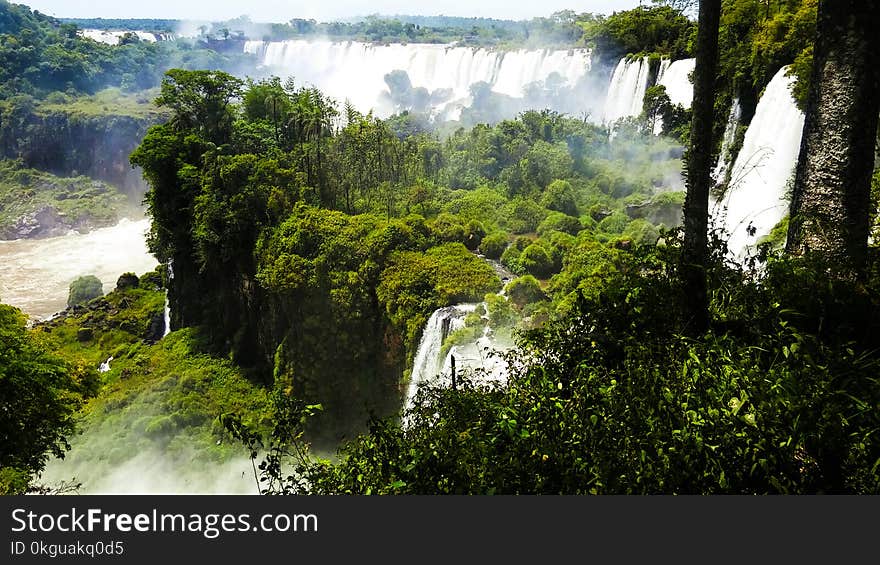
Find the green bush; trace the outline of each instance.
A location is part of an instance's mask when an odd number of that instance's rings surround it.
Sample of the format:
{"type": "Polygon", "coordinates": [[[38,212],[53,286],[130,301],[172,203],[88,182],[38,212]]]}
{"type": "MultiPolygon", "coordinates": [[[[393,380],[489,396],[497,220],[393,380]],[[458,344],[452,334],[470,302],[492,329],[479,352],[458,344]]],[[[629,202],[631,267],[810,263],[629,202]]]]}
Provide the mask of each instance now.
{"type": "Polygon", "coordinates": [[[550,232],[554,231],[575,235],[584,228],[578,218],[567,215],[560,212],[551,212],[541,224],[537,228],[538,235],[544,235],[550,232]]]}
{"type": "Polygon", "coordinates": [[[549,210],[559,212],[569,216],[577,216],[578,212],[574,190],[570,182],[563,180],[554,180],[547,188],[541,196],[540,204],[549,210]]]}
{"type": "Polygon", "coordinates": [[[140,280],[135,273],[128,272],[123,274],[117,279],[116,288],[117,291],[122,291],[127,289],[136,288],[140,285],[140,280]]]}
{"type": "Polygon", "coordinates": [[[520,262],[521,250],[515,245],[510,245],[503,252],[500,259],[501,263],[511,271],[518,274],[524,274],[520,262]]]}
{"type": "Polygon", "coordinates": [[[515,197],[507,206],[505,210],[505,215],[507,218],[507,225],[510,231],[515,234],[522,234],[534,232],[549,212],[532,200],[524,197],[515,197]]]}
{"type": "Polygon", "coordinates": [[[536,243],[530,245],[524,250],[519,258],[519,262],[522,268],[528,273],[540,278],[547,278],[554,272],[554,262],[552,256],[544,246],[536,243]]]}
{"type": "MultiPolygon", "coordinates": [[[[486,303],[490,325],[494,328],[504,327],[512,325],[516,318],[516,315],[512,308],[512,303],[506,298],[498,294],[487,294],[484,299],[486,303]]],[[[504,292],[509,296],[509,290],[504,292]]]]}
{"type": "Polygon", "coordinates": [[[67,302],[68,307],[84,304],[103,295],[103,286],[100,280],[93,275],[86,275],[78,278],[71,283],[69,289],[69,294],[67,302]]]}
{"type": "Polygon", "coordinates": [[[623,233],[627,226],[630,220],[626,215],[621,212],[615,212],[599,222],[598,227],[599,231],[607,234],[618,235],[623,233]]]}
{"type": "Polygon", "coordinates": [[[659,237],[659,230],[652,224],[646,220],[642,219],[638,219],[630,222],[626,227],[623,233],[623,237],[627,238],[638,245],[654,245],[657,241],[659,237]]]}
{"type": "Polygon", "coordinates": [[[465,227],[464,242],[463,242],[468,249],[473,251],[477,249],[485,236],[486,232],[483,226],[478,220],[470,220],[465,227]]]}
{"type": "Polygon", "coordinates": [[[531,275],[525,275],[510,282],[505,288],[505,292],[509,297],[511,302],[522,309],[525,305],[545,300],[546,296],[535,277],[531,275]]]}
{"type": "Polygon", "coordinates": [[[434,221],[429,224],[429,228],[432,234],[441,242],[450,242],[465,243],[467,240],[467,233],[459,218],[451,214],[444,213],[439,215],[434,221]]]}
{"type": "Polygon", "coordinates": [[[482,239],[479,249],[482,254],[491,259],[500,259],[508,245],[508,238],[505,232],[494,232],[482,239]]]}

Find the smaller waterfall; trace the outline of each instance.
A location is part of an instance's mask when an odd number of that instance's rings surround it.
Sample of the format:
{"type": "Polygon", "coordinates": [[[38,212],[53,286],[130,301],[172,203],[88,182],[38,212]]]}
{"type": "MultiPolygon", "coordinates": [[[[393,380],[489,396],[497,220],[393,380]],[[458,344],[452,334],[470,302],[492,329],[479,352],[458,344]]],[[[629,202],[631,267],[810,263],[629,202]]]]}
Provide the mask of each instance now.
{"type": "Polygon", "coordinates": [[[430,317],[424,329],[413,365],[411,376],[404,404],[405,411],[411,407],[419,385],[439,375],[442,364],[441,353],[443,341],[452,332],[464,326],[464,320],[466,315],[476,310],[477,304],[459,304],[438,309],[430,317]]]}
{"type": "Polygon", "coordinates": [[[166,291],[164,306],[164,328],[163,337],[167,336],[171,331],[171,317],[170,302],[166,291]]]}
{"type": "Polygon", "coordinates": [[[730,151],[735,139],[737,129],[741,116],[741,108],[739,100],[735,98],[732,102],[730,111],[722,142],[722,144],[717,163],[712,175],[716,184],[721,184],[727,182],[726,175],[731,163],[731,158],[730,151]]]}
{"type": "Polygon", "coordinates": [[[693,97],[693,85],[691,81],[690,76],[694,69],[696,60],[693,58],[688,59],[683,59],[673,62],[664,70],[661,62],[661,73],[658,74],[657,84],[664,86],[672,104],[679,104],[686,108],[690,108],[693,97]]]}
{"type": "Polygon", "coordinates": [[[114,359],[113,356],[111,356],[99,366],[98,372],[100,373],[104,373],[109,372],[111,368],[110,366],[110,362],[114,359]]]}
{"type": "Polygon", "coordinates": [[[167,336],[171,331],[171,308],[168,290],[167,289],[174,277],[173,264],[173,260],[169,259],[167,266],[166,287],[164,309],[163,316],[164,314],[164,330],[163,337],[167,336]]]}
{"type": "Polygon", "coordinates": [[[608,126],[621,118],[638,116],[642,113],[644,96],[648,86],[650,65],[647,57],[630,60],[623,58],[618,64],[613,74],[606,99],[602,122],[608,126]]]}
{"type": "Polygon", "coordinates": [[[153,43],[160,39],[156,34],[139,30],[133,31],[117,31],[90,29],[85,29],[80,31],[80,36],[90,39],[94,41],[111,45],[118,45],[120,39],[128,33],[132,33],[137,36],[139,40],[153,43]]]}
{"type": "MultiPolygon", "coordinates": [[[[673,62],[667,59],[661,61],[656,83],[665,87],[667,95],[673,105],[680,105],[687,109],[691,107],[693,96],[693,86],[690,76],[695,67],[695,59],[684,59],[673,62]]],[[[662,133],[663,125],[662,117],[658,116],[655,122],[653,133],[658,136],[662,133]]]]}
{"type": "Polygon", "coordinates": [[[496,353],[502,353],[511,349],[514,345],[511,339],[500,339],[496,334],[498,329],[491,326],[486,310],[486,303],[464,303],[437,309],[426,324],[413,365],[412,372],[403,407],[404,413],[411,408],[420,385],[429,382],[447,385],[451,384],[452,358],[455,358],[456,372],[471,371],[485,382],[506,381],[508,373],[506,362],[496,353]],[[443,345],[449,335],[466,326],[468,316],[478,311],[482,311],[479,323],[483,324],[479,337],[463,340],[449,348],[447,352],[443,353],[443,345]]]}
{"type": "Polygon", "coordinates": [[[672,63],[671,59],[662,59],[660,63],[657,76],[655,82],[656,84],[660,84],[667,70],[668,70],[672,63]]]}
{"type": "Polygon", "coordinates": [[[761,97],[744,139],[743,145],[733,165],[726,193],[720,203],[726,231],[730,233],[728,246],[732,254],[741,257],[762,237],[768,234],[772,229],[788,212],[788,183],[793,173],[799,152],[804,120],[804,116],[793,100],[790,89],[793,78],[786,76],[787,67],[783,67],[776,74],[761,97]]]}

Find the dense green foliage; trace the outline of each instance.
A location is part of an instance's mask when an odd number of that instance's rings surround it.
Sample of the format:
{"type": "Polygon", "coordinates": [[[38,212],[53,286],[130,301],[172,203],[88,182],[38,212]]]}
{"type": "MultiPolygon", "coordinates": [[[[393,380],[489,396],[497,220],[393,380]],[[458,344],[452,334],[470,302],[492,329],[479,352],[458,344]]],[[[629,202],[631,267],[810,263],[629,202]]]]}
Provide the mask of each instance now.
{"type": "Polygon", "coordinates": [[[167,119],[165,113],[154,108],[150,93],[126,94],[116,89],[108,89],[91,96],[70,96],[57,91],[40,101],[28,95],[18,95],[0,101],[0,157],[20,161],[25,166],[61,176],[75,177],[84,175],[109,183],[130,195],[133,204],[139,205],[142,194],[142,184],[127,162],[129,153],[134,149],[150,125],[167,119]]]}
{"type": "Polygon", "coordinates": [[[192,329],[172,333],[164,338],[162,276],[155,272],[145,274],[139,279],[121,276],[116,290],[82,308],[67,311],[60,316],[37,325],[33,335],[73,366],[80,367],[89,374],[98,393],[84,405],[77,418],[77,434],[68,438],[73,448],[63,464],[50,465],[39,482],[46,488],[56,488],[59,482],[78,483],[85,489],[117,488],[126,481],[173,480],[174,486],[164,485],[168,490],[190,492],[209,483],[200,477],[205,465],[215,465],[239,456],[236,445],[226,442],[222,426],[215,421],[223,412],[235,412],[256,429],[268,429],[269,408],[267,391],[249,382],[231,362],[205,354],[205,340],[192,329]],[[165,465],[170,468],[164,477],[142,476],[142,465],[165,465]],[[94,369],[109,358],[110,370],[97,376],[94,369]],[[117,472],[127,465],[133,476],[121,477],[117,472]]]}
{"type": "MultiPolygon", "coordinates": [[[[678,144],[645,134],[662,118],[666,135],[685,140],[690,114],[671,104],[662,86],[647,89],[643,115],[619,123],[614,132],[552,111],[530,111],[502,121],[505,101],[479,84],[461,122],[475,127],[435,134],[422,115],[405,113],[383,120],[329,100],[319,91],[277,79],[243,81],[223,72],[175,69],[164,75],[157,100],[161,113],[144,110],[146,96],[123,93],[157,83],[157,70],[175,57],[218,70],[229,58],[198,59],[199,50],[129,41],[113,49],[76,38],[74,28],[0,3],[13,28],[0,42],[12,69],[0,98],[0,139],[7,154],[28,161],[29,140],[59,124],[66,131],[116,115],[113,128],[153,125],[131,158],[149,180],[150,250],[174,268],[134,285],[128,276],[115,292],[37,330],[69,363],[92,367],[112,357],[101,394],[84,411],[81,470],[95,464],[85,453],[104,452],[103,462],[117,467],[139,452],[197,451],[197,461],[221,461],[232,453],[223,427],[245,441],[253,458],[267,454],[262,470],[269,492],[362,493],[878,493],[880,386],[876,377],[876,276],[859,286],[825,285],[823,266],[766,255],[748,269],[730,265],[717,241],[710,270],[711,328],[705,335],[685,338],[676,231],[683,201],[678,144]],[[511,374],[505,385],[489,386],[464,373],[456,390],[424,387],[403,426],[397,413],[421,331],[433,310],[454,303],[484,301],[443,344],[443,352],[493,329],[529,328],[508,358],[511,374]],[[41,38],[25,51],[54,70],[38,77],[10,55],[23,25],[41,38]],[[156,284],[167,284],[175,327],[186,327],[161,341],[163,296],[156,284]],[[335,463],[310,458],[304,441],[343,446],[335,463]],[[495,271],[478,252],[520,276],[502,288],[495,271]],[[122,87],[93,94],[106,84],[122,87]]],[[[233,45],[243,34],[262,39],[321,37],[370,41],[457,41],[473,45],[587,45],[597,49],[598,63],[612,64],[623,55],[650,55],[654,72],[661,56],[679,58],[691,54],[695,25],[665,1],[606,16],[564,12],[522,23],[370,17],[358,22],[323,24],[308,20],[266,26],[242,18],[203,29],[203,43],[233,45]]],[[[800,102],[808,83],[816,1],[724,0],[717,129],[722,130],[732,98],[740,98],[747,122],[762,89],[782,65],[792,64],[800,102]]],[[[6,489],[20,491],[61,441],[34,462],[0,476],[6,489]]],[[[393,73],[386,78],[393,98],[414,97],[412,85],[393,73]]],[[[47,438],[70,433],[69,420],[47,421],[47,438]]],[[[767,239],[768,248],[778,244],[783,225],[767,239]]]]}
{"type": "Polygon", "coordinates": [[[307,402],[325,406],[312,429],[332,439],[333,430],[357,429],[371,412],[393,414],[399,405],[399,387],[415,351],[421,328],[434,309],[461,301],[476,300],[501,288],[491,267],[469,252],[480,249],[485,238],[510,269],[546,279],[559,272],[566,281],[582,276],[566,269],[566,255],[577,247],[578,239],[609,241],[628,237],[626,203],[649,204],[658,188],[676,177],[675,146],[662,139],[641,139],[625,146],[609,143],[606,130],[550,112],[528,112],[516,119],[456,132],[444,141],[417,129],[402,134],[401,119],[383,121],[336,105],[316,90],[273,79],[245,83],[221,72],[172,70],[167,74],[157,102],[171,111],[169,122],[152,127],[131,162],[142,167],[151,187],[146,200],[153,220],[149,248],[163,261],[173,261],[175,276],[168,287],[175,327],[202,326],[217,352],[227,352],[263,382],[283,382],[307,402]],[[605,233],[590,216],[575,218],[583,209],[621,219],[605,233]],[[509,234],[525,234],[513,248],[515,256],[505,251],[509,234]]]}
{"type": "Polygon", "coordinates": [[[84,304],[103,295],[103,286],[101,281],[93,275],[87,275],[76,278],[70,285],[67,303],[69,308],[71,307],[84,304]]]}
{"type": "Polygon", "coordinates": [[[135,19],[103,18],[59,18],[60,21],[66,24],[72,24],[81,29],[115,30],[130,31],[167,32],[173,32],[182,22],[180,20],[168,19],[135,19]]]}
{"type": "Polygon", "coordinates": [[[661,54],[674,59],[683,58],[692,52],[691,43],[695,37],[696,25],[680,12],[669,6],[640,6],[632,10],[617,12],[607,17],[587,15],[580,17],[575,23],[583,29],[583,41],[597,49],[604,61],[613,63],[622,56],[629,54],[661,54]]]}
{"type": "Polygon", "coordinates": [[[0,100],[17,95],[28,95],[41,98],[54,90],[71,94],[93,93],[103,88],[113,86],[132,91],[155,87],[166,69],[173,67],[196,68],[231,68],[247,58],[243,55],[225,55],[212,50],[200,49],[182,42],[144,42],[133,39],[118,46],[111,46],[80,37],[75,26],[30,10],[27,6],[12,4],[3,0],[0,5],[0,100]]]}
{"type": "Polygon", "coordinates": [[[68,445],[68,438],[73,431],[74,415],[84,396],[94,392],[95,372],[82,364],[69,363],[49,353],[43,343],[25,330],[25,318],[21,312],[7,305],[0,305],[0,494],[21,494],[27,489],[32,475],[42,470],[50,456],[62,456],[68,445]]]}
{"type": "Polygon", "coordinates": [[[582,297],[571,316],[525,335],[521,353],[509,356],[512,374],[503,388],[464,383],[457,389],[425,388],[405,427],[391,421],[375,421],[370,433],[344,446],[339,463],[298,458],[297,483],[267,471],[274,492],[507,494],[511,493],[880,493],[880,443],[876,438],[880,384],[876,378],[875,280],[867,292],[844,285],[809,294],[824,267],[792,260],[771,259],[764,278],[723,264],[722,246],[717,248],[711,277],[713,328],[699,339],[683,338],[676,245],[631,254],[628,271],[610,277],[595,298],[582,297]]]}
{"type": "Polygon", "coordinates": [[[0,5],[0,98],[26,94],[40,98],[55,90],[69,94],[90,93],[111,86],[121,87],[128,90],[140,90],[156,86],[166,69],[176,66],[194,68],[230,68],[245,59],[244,55],[225,55],[211,50],[195,48],[182,42],[159,42],[151,43],[134,39],[117,46],[107,45],[79,37],[76,26],[30,10],[27,6],[12,4],[4,0],[0,5]]]}

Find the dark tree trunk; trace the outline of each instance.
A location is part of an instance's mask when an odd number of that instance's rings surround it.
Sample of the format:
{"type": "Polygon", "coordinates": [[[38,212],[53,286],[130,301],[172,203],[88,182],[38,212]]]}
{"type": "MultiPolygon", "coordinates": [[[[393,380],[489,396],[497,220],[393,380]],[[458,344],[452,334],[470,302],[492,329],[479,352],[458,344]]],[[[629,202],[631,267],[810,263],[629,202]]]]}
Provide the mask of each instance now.
{"type": "Polygon", "coordinates": [[[853,279],[863,275],[866,266],[869,229],[870,189],[874,160],[874,150],[880,110],[880,69],[876,56],[880,48],[880,2],[869,0],[820,0],[812,80],[791,205],[787,249],[790,254],[801,255],[813,252],[833,266],[835,278],[853,279]]]}
{"type": "Polygon", "coordinates": [[[717,70],[718,54],[718,35],[721,7],[721,0],[700,0],[693,104],[690,146],[687,157],[687,194],[684,207],[684,244],[682,252],[682,279],[684,295],[685,319],[688,331],[693,334],[701,334],[709,324],[706,272],[708,253],[708,218],[709,190],[711,185],[713,112],[714,104],[714,83],[717,70]]]}

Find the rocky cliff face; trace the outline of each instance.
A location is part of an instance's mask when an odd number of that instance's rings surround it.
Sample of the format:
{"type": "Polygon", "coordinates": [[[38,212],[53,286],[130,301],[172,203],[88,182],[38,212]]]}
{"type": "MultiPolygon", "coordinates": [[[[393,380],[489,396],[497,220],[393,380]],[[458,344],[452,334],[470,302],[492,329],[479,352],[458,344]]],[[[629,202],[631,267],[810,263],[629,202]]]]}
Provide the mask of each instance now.
{"type": "Polygon", "coordinates": [[[0,147],[5,158],[22,160],[24,166],[45,171],[61,176],[76,176],[83,175],[110,183],[129,195],[137,197],[143,195],[145,186],[138,171],[133,169],[128,160],[130,154],[139,144],[147,130],[154,122],[129,116],[106,115],[86,118],[59,112],[41,114],[34,112],[12,126],[8,125],[0,130],[0,147]]]}

